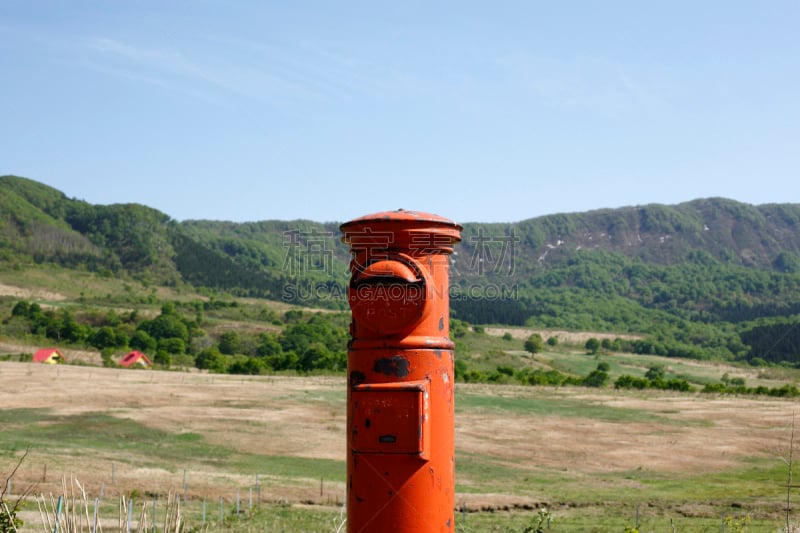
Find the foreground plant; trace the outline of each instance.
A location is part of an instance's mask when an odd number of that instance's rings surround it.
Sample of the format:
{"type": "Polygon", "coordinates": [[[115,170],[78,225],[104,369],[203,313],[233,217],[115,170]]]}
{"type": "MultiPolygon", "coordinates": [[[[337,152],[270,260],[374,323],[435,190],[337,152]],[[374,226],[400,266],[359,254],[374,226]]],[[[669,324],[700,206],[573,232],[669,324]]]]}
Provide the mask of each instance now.
{"type": "MultiPolygon", "coordinates": [[[[98,510],[100,502],[98,497],[90,502],[83,487],[77,479],[72,479],[70,485],[62,478],[62,494],[46,496],[42,494],[36,497],[39,508],[43,531],[56,531],[63,533],[103,532],[99,522],[98,510]],[[75,486],[78,490],[76,495],[75,486]]],[[[143,504],[134,523],[135,510],[133,500],[123,495],[120,498],[118,510],[119,533],[145,533],[156,529],[154,523],[148,522],[148,516],[154,516],[153,509],[149,514],[147,502],[143,504]]],[[[181,533],[186,529],[180,506],[180,498],[170,493],[167,500],[162,527],[162,531],[172,533],[181,533]]]]}
{"type": "Polygon", "coordinates": [[[29,453],[29,449],[27,449],[5,481],[0,489],[0,533],[17,532],[19,528],[23,525],[23,520],[16,515],[21,508],[26,497],[34,488],[34,486],[27,487],[19,494],[14,502],[10,504],[6,499],[10,495],[6,493],[11,485],[11,481],[29,453]]]}
{"type": "Polygon", "coordinates": [[[532,525],[527,527],[523,530],[523,533],[544,533],[545,529],[549,529],[553,517],[549,510],[545,507],[539,508],[536,516],[534,517],[532,525]]]}

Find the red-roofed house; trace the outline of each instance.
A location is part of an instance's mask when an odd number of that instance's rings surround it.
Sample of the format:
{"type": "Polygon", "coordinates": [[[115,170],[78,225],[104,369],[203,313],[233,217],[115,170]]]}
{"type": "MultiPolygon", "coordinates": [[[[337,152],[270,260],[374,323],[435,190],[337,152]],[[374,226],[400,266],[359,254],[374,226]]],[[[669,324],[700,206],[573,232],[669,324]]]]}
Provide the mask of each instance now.
{"type": "Polygon", "coordinates": [[[62,353],[58,349],[54,348],[44,348],[46,349],[41,349],[36,352],[33,357],[33,362],[49,364],[58,364],[63,363],[66,361],[62,353]]]}
{"type": "Polygon", "coordinates": [[[150,368],[152,365],[152,363],[146,355],[140,352],[136,351],[131,351],[122,358],[119,362],[119,366],[126,367],[139,366],[143,368],[150,368]]]}

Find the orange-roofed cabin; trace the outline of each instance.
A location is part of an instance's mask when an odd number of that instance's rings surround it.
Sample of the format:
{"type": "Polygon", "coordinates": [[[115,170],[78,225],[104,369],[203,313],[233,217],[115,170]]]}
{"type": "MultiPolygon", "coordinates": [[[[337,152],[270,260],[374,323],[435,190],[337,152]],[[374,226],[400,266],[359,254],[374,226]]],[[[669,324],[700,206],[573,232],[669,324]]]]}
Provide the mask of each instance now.
{"type": "Polygon", "coordinates": [[[36,352],[33,357],[33,362],[49,364],[61,364],[66,362],[66,360],[61,352],[55,348],[44,348],[46,349],[41,349],[36,352]]]}
{"type": "Polygon", "coordinates": [[[119,365],[126,368],[133,367],[149,368],[152,367],[152,363],[148,357],[143,353],[136,351],[132,351],[127,354],[119,361],[119,365]]]}

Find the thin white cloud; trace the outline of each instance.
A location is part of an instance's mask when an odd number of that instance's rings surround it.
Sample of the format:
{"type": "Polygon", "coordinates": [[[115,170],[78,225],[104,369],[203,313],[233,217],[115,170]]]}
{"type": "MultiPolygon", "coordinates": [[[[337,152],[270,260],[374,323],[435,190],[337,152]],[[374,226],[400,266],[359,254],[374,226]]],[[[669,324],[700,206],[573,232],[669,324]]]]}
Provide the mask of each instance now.
{"type": "Polygon", "coordinates": [[[220,102],[232,95],[246,97],[261,101],[281,102],[287,99],[309,94],[303,87],[237,61],[223,62],[207,60],[203,63],[194,61],[173,49],[136,47],[111,38],[99,38],[92,41],[91,49],[94,53],[92,65],[103,72],[176,90],[210,101],[220,102]]]}
{"type": "Polygon", "coordinates": [[[606,115],[619,116],[631,113],[656,113],[665,103],[663,96],[649,84],[632,73],[630,68],[617,61],[594,57],[581,57],[568,61],[561,61],[544,58],[535,58],[526,53],[517,52],[506,55],[498,61],[498,65],[512,84],[516,85],[517,89],[527,93],[538,103],[552,107],[567,108],[606,115]]]}
{"type": "Polygon", "coordinates": [[[211,41],[215,47],[227,50],[251,70],[269,78],[275,83],[280,82],[287,91],[292,90],[296,97],[326,103],[367,99],[382,101],[416,96],[431,93],[432,83],[419,72],[415,65],[399,65],[380,51],[354,49],[334,39],[312,38],[275,40],[269,38],[254,40],[212,37],[211,41]]]}
{"type": "Polygon", "coordinates": [[[208,92],[195,88],[189,84],[176,82],[170,80],[163,76],[149,75],[139,71],[121,68],[111,67],[97,63],[89,59],[85,59],[82,63],[86,67],[103,74],[140,83],[148,84],[154,86],[174,92],[190,96],[206,103],[219,106],[225,105],[224,100],[208,92]]]}

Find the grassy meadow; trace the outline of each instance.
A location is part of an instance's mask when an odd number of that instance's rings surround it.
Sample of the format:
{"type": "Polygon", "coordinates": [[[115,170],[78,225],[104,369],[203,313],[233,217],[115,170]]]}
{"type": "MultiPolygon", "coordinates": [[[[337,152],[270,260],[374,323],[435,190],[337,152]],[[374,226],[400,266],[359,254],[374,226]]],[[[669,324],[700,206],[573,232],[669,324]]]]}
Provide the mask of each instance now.
{"type": "MultiPolygon", "coordinates": [[[[25,450],[31,450],[12,479],[12,494],[24,486],[35,486],[34,494],[60,494],[64,480],[76,479],[92,500],[102,492],[112,518],[120,496],[131,497],[141,505],[164,500],[170,492],[187,499],[181,510],[190,524],[212,530],[335,531],[341,521],[345,468],[345,378],[320,376],[234,376],[187,372],[140,371],[79,366],[50,366],[1,361],[0,470],[7,476],[25,450]]],[[[552,531],[623,531],[639,522],[639,531],[719,531],[723,520],[749,520],[748,531],[774,531],[785,522],[787,466],[794,401],[759,397],[734,397],[649,391],[639,392],[458,383],[456,390],[457,494],[457,531],[522,531],[536,521],[543,506],[552,514],[552,531]]],[[[40,521],[30,505],[22,515],[33,528],[40,521]]]]}
{"type": "MultiPolygon", "coordinates": [[[[97,497],[107,532],[119,524],[119,498],[134,500],[136,522],[144,505],[148,517],[156,501],[157,523],[162,520],[166,501],[178,496],[189,531],[242,531],[336,532],[343,522],[345,464],[346,384],[344,374],[299,375],[294,372],[251,375],[215,374],[176,366],[170,371],[103,368],[99,352],[68,347],[63,352],[73,364],[53,366],[19,362],[19,353],[32,353],[47,340],[23,334],[0,337],[0,482],[19,465],[2,497],[8,503],[27,488],[32,490],[19,514],[25,521],[22,531],[44,530],[34,495],[77,495],[92,504],[97,497]]],[[[765,396],[604,388],[527,386],[509,382],[456,384],[456,529],[459,533],[544,531],[623,532],[638,526],[639,531],[777,531],[786,526],[787,481],[800,475],[792,454],[800,438],[791,437],[797,400],[765,396]]],[[[590,333],[542,332],[544,338],[557,335],[560,343],[532,356],[522,348],[528,328],[471,328],[458,338],[456,355],[478,371],[491,374],[499,366],[550,370],[582,377],[606,362],[611,383],[622,374],[642,376],[654,365],[662,366],[667,378],[685,379],[697,390],[726,376],[744,379],[748,387],[797,385],[800,371],[780,366],[753,367],[730,363],[616,353],[586,354],[582,344],[590,333]]],[[[3,271],[0,280],[0,314],[7,317],[15,301],[25,298],[55,309],[66,306],[89,314],[131,310],[154,317],[163,301],[194,301],[208,296],[182,288],[158,288],[94,275],[33,268],[3,271]]],[[[271,319],[293,306],[261,300],[236,299],[240,305],[209,310],[205,315],[207,331],[272,331],[282,327],[271,319]]],[[[800,523],[800,494],[789,490],[789,521],[800,523]]]]}

